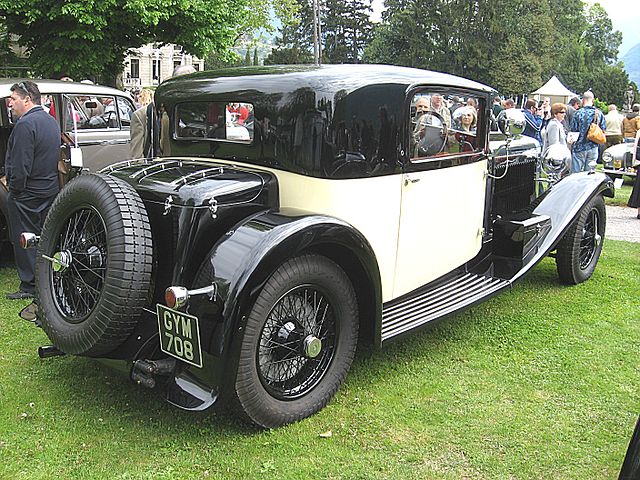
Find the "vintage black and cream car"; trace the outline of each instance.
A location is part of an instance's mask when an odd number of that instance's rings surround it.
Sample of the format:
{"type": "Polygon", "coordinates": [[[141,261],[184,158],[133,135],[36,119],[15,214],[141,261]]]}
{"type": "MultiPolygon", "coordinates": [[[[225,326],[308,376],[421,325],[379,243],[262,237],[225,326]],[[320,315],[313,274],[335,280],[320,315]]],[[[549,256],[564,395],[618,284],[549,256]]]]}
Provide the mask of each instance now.
{"type": "MultiPolygon", "coordinates": [[[[50,211],[38,243],[37,278],[40,323],[54,345],[41,349],[43,357],[61,352],[98,358],[120,366],[134,382],[159,390],[171,404],[190,410],[204,410],[224,399],[236,406],[241,414],[262,427],[274,427],[305,418],[324,407],[344,381],[359,341],[379,345],[482,301],[510,287],[546,255],[555,254],[560,280],[573,285],[591,277],[601,252],[605,229],[604,195],[614,195],[609,177],[593,172],[570,175],[537,195],[535,158],[489,155],[489,111],[494,90],[475,82],[431,71],[387,66],[347,65],[246,68],[198,73],[169,80],[157,89],[155,100],[166,126],[159,133],[170,145],[163,157],[117,163],[96,174],[81,174],[63,189],[50,211]],[[474,98],[479,109],[462,121],[435,111],[420,112],[427,120],[410,116],[417,97],[474,98]]],[[[505,132],[521,129],[517,118],[506,118],[505,132]]],[[[24,234],[25,245],[37,241],[24,234]]]]}

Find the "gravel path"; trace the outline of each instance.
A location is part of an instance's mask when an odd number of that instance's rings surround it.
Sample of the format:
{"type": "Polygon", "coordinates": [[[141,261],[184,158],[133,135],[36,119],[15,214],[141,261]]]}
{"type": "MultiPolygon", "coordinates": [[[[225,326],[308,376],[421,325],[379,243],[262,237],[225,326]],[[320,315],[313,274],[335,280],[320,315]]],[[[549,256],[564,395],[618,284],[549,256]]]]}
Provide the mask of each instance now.
{"type": "Polygon", "coordinates": [[[637,208],[613,206],[606,206],[607,221],[605,237],[610,239],[621,240],[640,243],[640,219],[637,219],[637,208]]]}

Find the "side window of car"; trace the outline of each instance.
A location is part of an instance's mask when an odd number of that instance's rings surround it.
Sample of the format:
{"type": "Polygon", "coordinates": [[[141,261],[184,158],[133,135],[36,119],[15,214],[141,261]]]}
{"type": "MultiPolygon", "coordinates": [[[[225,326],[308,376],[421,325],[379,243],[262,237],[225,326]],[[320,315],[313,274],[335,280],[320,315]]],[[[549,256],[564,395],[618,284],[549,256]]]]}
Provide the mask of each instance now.
{"type": "Polygon", "coordinates": [[[116,105],[115,97],[111,96],[65,95],[63,103],[64,125],[65,132],[74,130],[74,118],[76,126],[79,130],[92,129],[120,129],[120,122],[116,105]]]}
{"type": "Polygon", "coordinates": [[[117,106],[120,119],[121,125],[123,129],[128,129],[130,126],[131,119],[134,109],[133,104],[127,99],[123,97],[116,97],[117,106]]]}
{"type": "Polygon", "coordinates": [[[12,126],[15,122],[17,119],[14,118],[13,113],[10,107],[9,108],[10,97],[5,97],[3,103],[2,107],[3,109],[2,116],[4,120],[5,116],[6,113],[6,126],[12,126]]]}
{"type": "Polygon", "coordinates": [[[176,105],[176,139],[200,139],[204,138],[224,140],[242,143],[251,143],[254,136],[254,109],[252,104],[243,102],[190,102],[176,105]]]}
{"type": "Polygon", "coordinates": [[[422,91],[415,94],[412,99],[410,112],[411,120],[408,124],[410,129],[409,133],[410,155],[411,159],[419,160],[455,154],[478,152],[479,144],[476,131],[478,123],[479,107],[479,100],[476,96],[455,94],[451,92],[429,91],[422,91]]]}
{"type": "MultiPolygon", "coordinates": [[[[113,128],[120,129],[120,122],[118,112],[118,106],[116,102],[116,98],[112,96],[102,96],[100,97],[90,97],[90,103],[97,99],[98,105],[97,103],[98,112],[102,111],[102,113],[98,113],[98,120],[94,120],[96,117],[95,110],[91,111],[90,128],[113,128]]],[[[87,106],[89,102],[85,102],[85,106],[87,106]]]]}
{"type": "Polygon", "coordinates": [[[44,109],[51,115],[55,118],[56,116],[55,106],[54,99],[52,95],[42,94],[41,99],[41,104],[44,109]]]}

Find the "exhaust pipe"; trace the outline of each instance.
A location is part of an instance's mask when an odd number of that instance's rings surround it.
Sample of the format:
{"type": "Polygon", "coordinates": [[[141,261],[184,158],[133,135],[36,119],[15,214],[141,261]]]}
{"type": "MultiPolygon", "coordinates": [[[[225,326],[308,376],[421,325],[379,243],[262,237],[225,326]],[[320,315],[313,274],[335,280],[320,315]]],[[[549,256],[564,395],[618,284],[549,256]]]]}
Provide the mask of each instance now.
{"type": "Polygon", "coordinates": [[[42,346],[38,348],[38,356],[42,359],[57,356],[62,356],[66,353],[60,350],[56,346],[52,345],[42,346]]]}

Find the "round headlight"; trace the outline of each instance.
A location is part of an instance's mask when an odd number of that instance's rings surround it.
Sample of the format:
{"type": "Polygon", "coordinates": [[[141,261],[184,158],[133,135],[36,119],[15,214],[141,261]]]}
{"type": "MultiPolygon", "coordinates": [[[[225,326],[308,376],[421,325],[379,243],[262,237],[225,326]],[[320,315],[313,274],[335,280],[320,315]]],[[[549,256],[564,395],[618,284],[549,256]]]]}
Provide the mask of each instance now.
{"type": "Polygon", "coordinates": [[[604,152],[602,156],[603,163],[611,163],[613,160],[612,154],[608,152],[604,152]]]}

